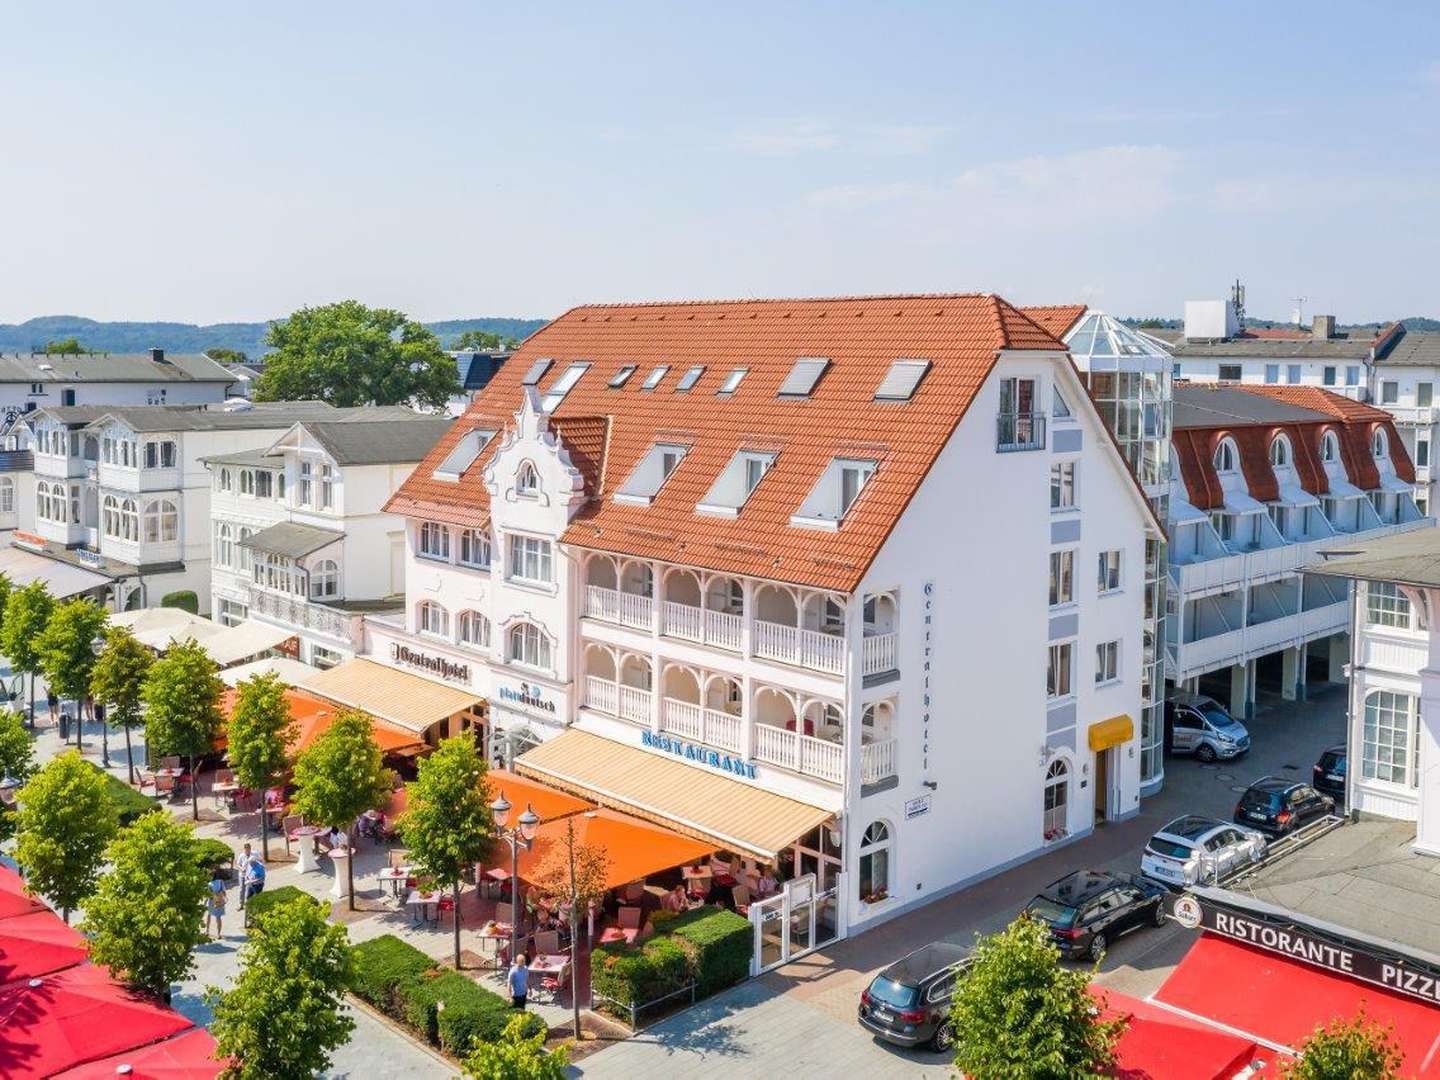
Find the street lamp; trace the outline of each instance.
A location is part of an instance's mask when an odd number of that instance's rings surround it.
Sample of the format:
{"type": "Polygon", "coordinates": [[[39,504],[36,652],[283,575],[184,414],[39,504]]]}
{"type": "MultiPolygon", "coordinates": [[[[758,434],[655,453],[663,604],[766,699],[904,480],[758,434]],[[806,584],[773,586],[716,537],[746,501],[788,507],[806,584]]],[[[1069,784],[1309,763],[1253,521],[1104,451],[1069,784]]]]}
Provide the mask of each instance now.
{"type": "MultiPolygon", "coordinates": [[[[100,720],[102,732],[102,757],[103,767],[107,770],[112,766],[108,756],[108,723],[102,711],[100,720]]],[[[92,651],[97,658],[101,656],[107,642],[103,636],[97,636],[91,643],[92,651]]],[[[81,703],[77,703],[77,730],[80,726],[80,717],[81,703]]],[[[92,701],[92,715],[95,709],[94,703],[92,701]]],[[[77,747],[80,742],[77,737],[77,747]]]]}
{"type": "Polygon", "coordinates": [[[518,873],[518,854],[521,849],[530,850],[540,820],[529,803],[512,829],[507,825],[512,806],[502,793],[489,805],[500,836],[509,843],[512,855],[511,864],[512,918],[510,940],[510,958],[512,965],[517,956],[517,940],[520,920],[523,910],[519,902],[518,873]]]}

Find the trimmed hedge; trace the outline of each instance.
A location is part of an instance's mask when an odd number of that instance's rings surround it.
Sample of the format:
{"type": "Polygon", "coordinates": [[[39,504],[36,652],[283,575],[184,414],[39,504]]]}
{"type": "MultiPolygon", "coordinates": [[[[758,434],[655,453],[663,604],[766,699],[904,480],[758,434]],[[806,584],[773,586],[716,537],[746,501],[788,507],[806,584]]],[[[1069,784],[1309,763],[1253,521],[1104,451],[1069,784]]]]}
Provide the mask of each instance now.
{"type": "Polygon", "coordinates": [[[258,916],[277,907],[298,899],[305,899],[317,904],[321,903],[309,894],[294,886],[283,886],[272,890],[268,889],[246,900],[246,926],[251,925],[258,916]]]}
{"type": "Polygon", "coordinates": [[[664,927],[663,932],[679,939],[692,953],[694,964],[693,973],[697,983],[699,996],[708,996],[747,977],[754,944],[752,927],[749,921],[735,912],[722,908],[705,907],[684,913],[664,927]]]}
{"type": "Polygon", "coordinates": [[[198,613],[198,597],[195,591],[182,590],[169,593],[162,596],[160,603],[161,608],[175,608],[183,610],[193,615],[198,613]]]}
{"type": "Polygon", "coordinates": [[[432,958],[414,946],[393,935],[388,934],[358,943],[351,948],[354,962],[354,992],[365,1001],[388,1015],[397,1015],[397,990],[401,983],[415,979],[438,966],[432,958]]]}
{"type": "Polygon", "coordinates": [[[746,977],[753,946],[753,931],[747,919],[723,908],[705,907],[660,922],[655,936],[633,947],[620,943],[599,946],[592,952],[591,979],[593,990],[624,1005],[642,1005],[677,991],[694,981],[697,997],[707,996],[746,977]]]}
{"type": "Polygon", "coordinates": [[[157,811],[161,808],[153,799],[140,793],[121,780],[91,763],[86,762],[105,777],[107,790],[114,801],[119,812],[119,822],[122,827],[132,824],[145,814],[157,811]]]}
{"type": "Polygon", "coordinates": [[[223,841],[216,838],[196,838],[192,841],[195,863],[208,873],[214,869],[219,868],[224,876],[232,876],[235,857],[234,851],[223,841]]]}

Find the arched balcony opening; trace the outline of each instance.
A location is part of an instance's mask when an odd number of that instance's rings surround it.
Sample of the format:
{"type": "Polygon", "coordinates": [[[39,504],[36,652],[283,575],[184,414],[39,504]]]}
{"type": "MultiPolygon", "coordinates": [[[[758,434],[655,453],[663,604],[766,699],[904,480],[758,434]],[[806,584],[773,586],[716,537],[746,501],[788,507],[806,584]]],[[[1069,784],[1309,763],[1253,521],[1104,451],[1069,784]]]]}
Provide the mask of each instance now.
{"type": "Polygon", "coordinates": [[[741,651],[744,636],[743,601],[743,586],[735,579],[727,577],[704,579],[694,571],[679,568],[668,571],[664,580],[663,631],[666,635],[736,651],[741,651]]]}
{"type": "Polygon", "coordinates": [[[757,656],[825,672],[842,673],[845,666],[845,610],[843,601],[831,594],[816,592],[807,593],[767,583],[755,590],[753,649],[757,656]]]}
{"type": "Polygon", "coordinates": [[[631,561],[619,562],[603,555],[592,555],[585,564],[584,616],[648,631],[652,629],[654,620],[654,581],[653,570],[648,563],[631,561]]]}
{"type": "Polygon", "coordinates": [[[724,675],[713,675],[706,681],[704,692],[706,708],[736,716],[743,715],[743,687],[740,681],[732,677],[724,675]]]}
{"type": "Polygon", "coordinates": [[[647,658],[634,654],[623,654],[621,658],[619,681],[621,685],[647,691],[652,690],[653,676],[651,663],[647,658]]]}
{"type": "Polygon", "coordinates": [[[654,569],[648,562],[629,561],[622,565],[620,577],[620,591],[625,594],[652,599],[654,595],[654,569]]]}
{"type": "Polygon", "coordinates": [[[862,676],[898,671],[898,603],[893,591],[867,595],[862,608],[862,635],[861,650],[862,676]]]}
{"type": "Polygon", "coordinates": [[[686,665],[672,664],[665,669],[662,681],[664,691],[661,713],[661,729],[692,741],[736,753],[744,752],[744,721],[741,715],[739,683],[726,676],[713,675],[709,676],[686,665]],[[730,689],[719,683],[733,686],[734,704],[729,701],[730,689]]]}
{"type": "Polygon", "coordinates": [[[613,590],[617,588],[617,571],[615,562],[609,557],[601,555],[592,555],[587,560],[585,566],[585,578],[587,586],[597,586],[613,590]]]}
{"type": "Polygon", "coordinates": [[[701,689],[700,678],[696,672],[690,668],[679,664],[666,665],[662,678],[664,696],[667,701],[672,700],[699,707],[701,702],[701,689]]]}
{"type": "Polygon", "coordinates": [[[598,644],[590,644],[585,649],[585,703],[587,707],[647,727],[651,723],[652,672],[649,660],[639,655],[619,652],[598,644]]]}
{"type": "Polygon", "coordinates": [[[795,628],[799,626],[800,611],[794,591],[781,586],[767,583],[759,586],[755,592],[755,612],[757,620],[776,626],[795,628]]]}
{"type": "Polygon", "coordinates": [[[694,571],[682,569],[671,569],[664,575],[664,597],[666,602],[693,608],[702,608],[702,591],[699,575],[694,571]]]}
{"type": "Polygon", "coordinates": [[[843,715],[837,705],[816,699],[804,703],[791,693],[770,686],[760,686],[754,694],[754,757],[759,760],[838,783],[844,776],[844,748],[839,740],[843,735],[843,715]],[[835,739],[819,738],[820,731],[833,731],[835,739]]]}

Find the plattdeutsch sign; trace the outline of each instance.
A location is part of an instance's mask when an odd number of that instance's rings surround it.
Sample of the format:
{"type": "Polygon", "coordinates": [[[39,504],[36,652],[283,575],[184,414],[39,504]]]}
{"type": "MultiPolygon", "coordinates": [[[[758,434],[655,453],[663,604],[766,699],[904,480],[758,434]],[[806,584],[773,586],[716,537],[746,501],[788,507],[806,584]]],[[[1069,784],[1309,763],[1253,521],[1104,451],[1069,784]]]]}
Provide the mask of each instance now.
{"type": "Polygon", "coordinates": [[[518,689],[503,685],[499,688],[498,697],[505,702],[553,714],[557,712],[554,700],[543,697],[544,688],[536,684],[531,684],[521,682],[518,689]]]}

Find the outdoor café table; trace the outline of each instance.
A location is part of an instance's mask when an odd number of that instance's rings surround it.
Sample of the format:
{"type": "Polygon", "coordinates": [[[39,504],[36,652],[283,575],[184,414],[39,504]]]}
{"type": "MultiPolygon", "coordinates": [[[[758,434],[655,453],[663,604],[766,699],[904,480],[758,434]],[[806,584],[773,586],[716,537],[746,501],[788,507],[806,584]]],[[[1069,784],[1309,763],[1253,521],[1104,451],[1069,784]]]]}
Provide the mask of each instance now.
{"type": "Polygon", "coordinates": [[[483,948],[488,944],[493,957],[493,966],[500,967],[500,945],[501,941],[508,942],[512,928],[509,924],[495,922],[491,921],[484,925],[478,933],[483,948]]]}
{"type": "Polygon", "coordinates": [[[292,830],[288,838],[298,842],[299,855],[297,868],[299,873],[308,873],[319,869],[319,865],[316,860],[314,838],[327,831],[319,826],[305,825],[292,830]]]}
{"type": "Polygon", "coordinates": [[[554,976],[558,980],[559,976],[563,974],[569,963],[569,955],[561,954],[552,954],[548,955],[538,955],[528,965],[529,972],[536,976],[554,976]]]}
{"type": "Polygon", "coordinates": [[[240,790],[241,785],[231,782],[223,782],[213,785],[212,789],[212,793],[215,797],[217,806],[222,798],[231,796],[236,792],[240,790]]]}
{"type": "Polygon", "coordinates": [[[345,899],[349,894],[349,869],[347,864],[353,853],[349,847],[336,846],[329,849],[325,854],[332,862],[334,873],[334,881],[330,894],[337,900],[345,899]]]}
{"type": "Polygon", "coordinates": [[[400,886],[414,872],[412,867],[387,867],[378,872],[377,876],[383,887],[385,883],[389,883],[394,897],[398,900],[400,896],[400,886]]]}
{"type": "MultiPolygon", "coordinates": [[[[415,922],[429,921],[427,909],[429,905],[438,903],[442,893],[438,890],[423,892],[417,889],[410,891],[406,900],[406,905],[415,908],[417,913],[415,918],[415,922]]],[[[438,922],[438,911],[436,918],[438,922]]]]}

